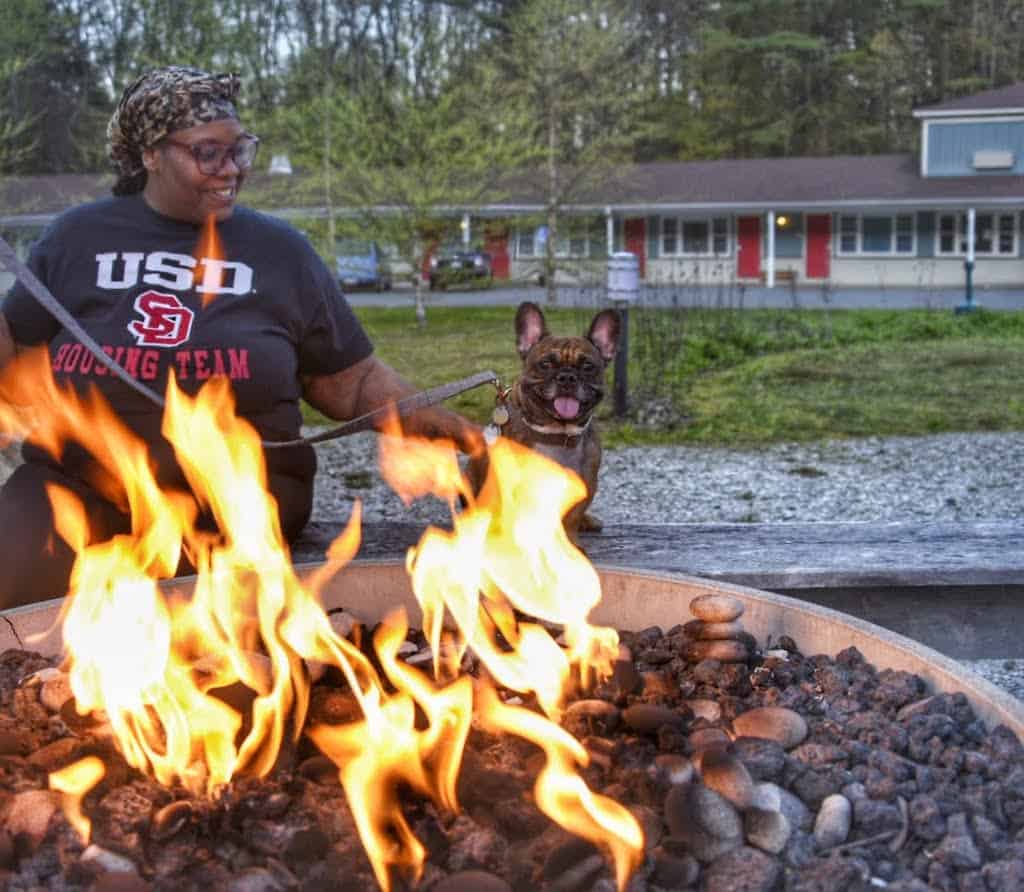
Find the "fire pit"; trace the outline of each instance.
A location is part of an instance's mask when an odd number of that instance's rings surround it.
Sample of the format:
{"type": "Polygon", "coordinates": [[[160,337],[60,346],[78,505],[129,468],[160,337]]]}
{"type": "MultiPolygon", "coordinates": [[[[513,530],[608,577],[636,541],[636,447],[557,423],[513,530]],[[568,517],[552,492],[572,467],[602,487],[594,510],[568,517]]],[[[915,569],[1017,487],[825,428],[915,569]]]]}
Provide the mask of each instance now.
{"type": "MultiPolygon", "coordinates": [[[[598,690],[602,700],[582,695],[580,714],[570,705],[565,724],[584,741],[594,760],[586,778],[626,801],[648,835],[645,860],[632,880],[636,889],[752,890],[834,888],[863,889],[891,882],[896,889],[925,889],[895,882],[919,862],[931,888],[1011,890],[1024,874],[1024,862],[1009,832],[1024,825],[1024,788],[1018,800],[1013,784],[1024,775],[1024,753],[1009,731],[1024,738],[1024,710],[1020,702],[935,652],[903,637],[836,612],[762,591],[678,575],[635,572],[625,568],[600,567],[603,598],[591,620],[626,631],[622,640],[634,649],[644,682],[629,699],[598,690]],[[814,667],[815,695],[804,701],[812,728],[811,738],[790,749],[740,735],[727,747],[693,745],[745,707],[742,678],[755,679],[793,643],[814,667]],[[691,663],[686,675],[669,673],[645,643],[687,622],[691,600],[706,595],[731,597],[743,606],[742,629],[756,638],[761,656],[741,667],[709,661],[691,663]],[[821,730],[841,716],[853,723],[857,710],[848,703],[850,691],[829,690],[838,674],[859,672],[862,663],[900,698],[897,712],[911,742],[874,725],[843,741],[821,730]],[[672,702],[655,690],[671,678],[698,711],[696,722],[653,731],[626,706],[672,702]],[[843,801],[852,801],[851,830],[830,842],[827,815],[843,801]],[[730,822],[723,812],[740,815],[743,842],[708,835],[701,822],[730,822]],[[964,739],[945,725],[969,710],[990,729],[1003,726],[994,736],[968,730],[964,739]],[[727,805],[733,788],[752,780],[762,804],[727,805]],[[941,737],[957,747],[956,766],[948,766],[950,747],[926,755],[919,750],[941,737]],[[998,797],[990,790],[996,776],[979,763],[989,761],[1011,778],[998,797]],[[1005,829],[986,818],[985,800],[998,801],[1005,829]],[[615,731],[604,713],[611,701],[623,709],[615,731]],[[960,773],[971,782],[953,799],[951,775],[960,773]],[[628,741],[643,743],[639,766],[628,741]],[[783,840],[769,815],[787,822],[783,840]],[[976,877],[979,885],[954,885],[976,877]],[[920,733],[927,720],[937,728],[920,733]],[[843,785],[833,775],[848,772],[843,785]],[[913,677],[928,686],[915,690],[913,677]],[[707,672],[721,676],[709,685],[707,672]],[[841,655],[829,661],[815,654],[841,655]]],[[[492,751],[484,758],[471,746],[465,770],[474,780],[458,787],[466,813],[434,831],[432,843],[449,863],[428,862],[422,888],[444,890],[533,889],[615,889],[607,858],[588,843],[547,826],[535,816],[517,815],[544,854],[527,850],[493,800],[510,774],[534,763],[533,757],[515,746],[498,757],[492,751]],[[497,808],[498,837],[481,815],[497,808]]],[[[343,610],[371,627],[398,606],[417,624],[421,613],[401,562],[356,560],[344,567],[320,593],[326,611],[343,610]]],[[[305,839],[334,871],[351,873],[348,885],[292,853],[302,845],[282,842],[284,867],[250,867],[233,880],[233,889],[374,888],[361,856],[322,833],[291,827],[291,839],[305,839]]],[[[6,612],[0,625],[0,651],[25,647],[55,657],[61,647],[57,600],[6,612]]],[[[158,874],[143,882],[134,871],[153,872],[154,856],[117,850],[108,833],[90,848],[140,882],[139,889],[185,888],[158,874]]],[[[179,795],[154,803],[148,832],[167,833],[168,809],[178,808],[180,824],[213,823],[207,811],[179,795]]],[[[309,781],[320,762],[308,756],[265,791],[263,804],[309,781]]],[[[188,592],[192,579],[163,584],[170,593],[188,592]]],[[[322,570],[320,564],[298,567],[304,579],[322,570]]],[[[336,780],[326,802],[339,803],[336,780]]],[[[420,813],[415,827],[434,826],[420,813]]],[[[797,697],[772,701],[798,706],[797,697]]]]}

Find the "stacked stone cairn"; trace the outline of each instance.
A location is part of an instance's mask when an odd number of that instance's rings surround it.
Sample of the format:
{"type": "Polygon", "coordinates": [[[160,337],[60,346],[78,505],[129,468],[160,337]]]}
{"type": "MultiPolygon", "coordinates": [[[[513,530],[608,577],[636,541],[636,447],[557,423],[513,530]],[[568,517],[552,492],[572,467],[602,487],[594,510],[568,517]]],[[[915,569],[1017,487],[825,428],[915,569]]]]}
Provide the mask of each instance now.
{"type": "MultiPolygon", "coordinates": [[[[665,802],[665,818],[673,838],[684,843],[688,855],[707,868],[714,861],[713,873],[734,861],[738,867],[751,859],[763,859],[766,871],[781,870],[781,864],[768,856],[781,855],[797,829],[819,853],[842,845],[851,833],[852,803],[842,795],[828,796],[815,816],[799,797],[775,783],[758,782],[747,767],[766,760],[780,760],[803,744],[809,732],[805,719],[796,711],[776,706],[757,707],[735,716],[731,723],[723,719],[721,707],[713,700],[689,700],[687,704],[697,720],[688,736],[691,757],[666,753],[655,758],[655,769],[671,786],[665,802]]],[[[689,607],[695,619],[685,625],[686,640],[682,654],[698,674],[729,671],[730,664],[745,664],[757,651],[757,641],[742,628],[743,603],[725,594],[706,594],[692,600],[689,607]]],[[[695,881],[699,868],[693,861],[687,871],[685,861],[662,850],[657,873],[685,884],[695,881]]],[[[765,653],[767,659],[784,660],[787,654],[784,650],[765,653]]],[[[731,880],[719,876],[727,888],[731,880]]]]}

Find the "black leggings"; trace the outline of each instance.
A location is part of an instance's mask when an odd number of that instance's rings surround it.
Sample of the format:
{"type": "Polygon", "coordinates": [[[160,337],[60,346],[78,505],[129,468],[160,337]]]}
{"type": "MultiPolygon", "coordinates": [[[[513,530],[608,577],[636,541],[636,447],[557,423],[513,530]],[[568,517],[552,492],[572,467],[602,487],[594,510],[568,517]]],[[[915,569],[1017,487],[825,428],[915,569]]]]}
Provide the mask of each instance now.
{"type": "MultiPolygon", "coordinates": [[[[0,609],[65,596],[75,555],[55,529],[51,505],[46,492],[46,484],[55,484],[70,490],[82,500],[89,523],[89,542],[104,541],[117,534],[131,532],[130,518],[100,496],[89,486],[49,465],[29,461],[17,467],[0,491],[0,609]]],[[[296,537],[308,520],[312,502],[312,484],[279,475],[272,475],[271,488],[277,499],[284,537],[290,542],[296,537]]],[[[178,574],[193,572],[184,560],[178,574]]]]}

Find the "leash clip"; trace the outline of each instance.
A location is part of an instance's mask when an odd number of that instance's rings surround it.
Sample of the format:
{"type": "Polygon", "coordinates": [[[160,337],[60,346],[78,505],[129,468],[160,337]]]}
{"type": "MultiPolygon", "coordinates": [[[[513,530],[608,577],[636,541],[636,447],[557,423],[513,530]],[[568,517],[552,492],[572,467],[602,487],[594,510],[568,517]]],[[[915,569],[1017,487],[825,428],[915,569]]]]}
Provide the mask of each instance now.
{"type": "Polygon", "coordinates": [[[495,378],[494,382],[496,389],[496,403],[491,415],[491,422],[485,426],[483,433],[484,439],[488,446],[492,446],[501,434],[502,429],[511,417],[506,403],[512,388],[502,386],[499,379],[495,378]]]}

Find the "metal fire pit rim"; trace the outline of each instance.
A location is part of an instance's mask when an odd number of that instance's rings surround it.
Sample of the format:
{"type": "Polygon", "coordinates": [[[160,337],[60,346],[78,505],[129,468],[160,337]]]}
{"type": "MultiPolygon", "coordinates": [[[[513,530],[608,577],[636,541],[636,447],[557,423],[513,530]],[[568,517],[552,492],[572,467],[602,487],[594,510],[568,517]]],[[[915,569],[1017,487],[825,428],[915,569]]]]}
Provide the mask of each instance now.
{"type": "MultiPolygon", "coordinates": [[[[590,615],[593,622],[624,630],[637,630],[655,625],[666,629],[690,619],[688,603],[696,595],[714,592],[732,595],[744,604],[743,626],[764,646],[784,633],[795,640],[803,653],[834,655],[853,645],[880,671],[887,668],[911,672],[926,681],[930,693],[962,691],[988,727],[1005,723],[1024,741],[1024,704],[962,664],[919,642],[848,614],[785,595],[726,582],[667,571],[640,570],[624,566],[597,563],[603,598],[590,615]]],[[[404,560],[389,558],[355,558],[330,579],[322,593],[324,608],[344,607],[361,619],[376,621],[393,608],[404,607],[412,623],[419,613],[411,588],[404,560]]],[[[55,625],[63,597],[0,611],[0,651],[13,647],[37,650],[47,655],[60,652],[60,631],[55,625]]],[[[160,583],[165,591],[189,591],[196,577],[181,577],[160,583]]],[[[296,563],[296,572],[302,579],[323,567],[322,562],[296,563]]]]}

